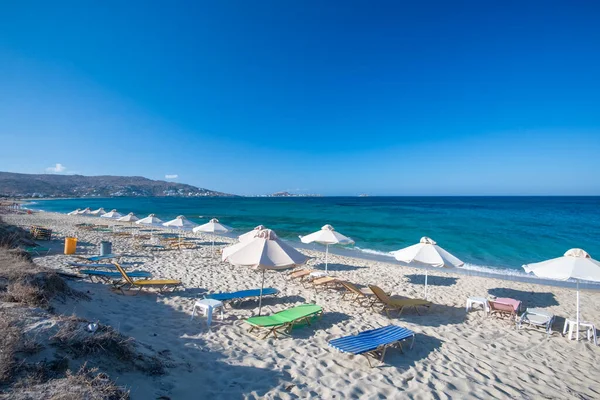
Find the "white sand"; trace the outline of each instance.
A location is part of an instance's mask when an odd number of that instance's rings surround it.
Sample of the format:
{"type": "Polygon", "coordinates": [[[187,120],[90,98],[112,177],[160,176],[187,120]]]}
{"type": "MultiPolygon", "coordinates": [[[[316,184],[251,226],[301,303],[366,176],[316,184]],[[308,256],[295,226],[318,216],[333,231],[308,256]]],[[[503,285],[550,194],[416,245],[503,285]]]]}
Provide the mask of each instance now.
{"type": "MultiPolygon", "coordinates": [[[[190,319],[194,299],[207,292],[237,290],[260,287],[260,274],[247,268],[231,266],[210,255],[210,238],[196,235],[201,246],[193,250],[154,252],[134,250],[131,239],[75,229],[74,224],[80,222],[100,222],[96,218],[72,217],[51,213],[2,216],[8,222],[25,226],[36,224],[51,227],[59,234],[52,255],[34,259],[40,264],[66,271],[65,262],[71,258],[62,254],[63,236],[76,234],[79,239],[78,254],[97,254],[98,243],[104,239],[112,241],[115,252],[137,255],[123,261],[144,261],[142,269],[151,271],[156,278],[181,279],[188,290],[166,295],[146,294],[124,296],[111,291],[107,285],[78,281],[71,282],[72,287],[89,292],[92,300],[57,304],[57,310],[110,325],[159,351],[166,350],[174,364],[163,377],[150,377],[134,372],[110,376],[131,388],[133,399],[155,398],[162,395],[175,399],[200,398],[385,398],[400,397],[429,399],[458,398],[600,398],[600,384],[596,377],[600,351],[588,341],[570,341],[555,332],[549,339],[542,331],[528,330],[516,331],[514,323],[484,315],[481,311],[464,312],[465,301],[468,296],[516,297],[528,306],[545,308],[560,317],[554,330],[562,330],[563,317],[575,317],[575,292],[569,289],[444,273],[430,273],[429,298],[436,304],[421,316],[411,311],[399,318],[386,316],[341,300],[341,294],[333,290],[317,292],[286,280],[286,272],[267,272],[266,286],[278,288],[282,294],[264,301],[263,313],[269,313],[307,302],[314,302],[324,308],[324,316],[312,326],[294,329],[288,338],[260,340],[247,333],[244,319],[257,313],[257,302],[249,301],[237,308],[226,310],[224,322],[215,317],[209,331],[203,318],[190,319]],[[346,355],[328,347],[328,340],[389,324],[401,325],[416,332],[415,347],[402,353],[395,349],[389,350],[384,364],[369,369],[366,358],[346,355]]],[[[420,298],[423,293],[423,271],[388,264],[330,255],[330,268],[335,276],[363,285],[371,283],[397,294],[420,298]]],[[[582,291],[582,317],[599,324],[600,293],[582,291]]],[[[304,251],[315,258],[308,264],[322,269],[324,253],[304,251]]]]}

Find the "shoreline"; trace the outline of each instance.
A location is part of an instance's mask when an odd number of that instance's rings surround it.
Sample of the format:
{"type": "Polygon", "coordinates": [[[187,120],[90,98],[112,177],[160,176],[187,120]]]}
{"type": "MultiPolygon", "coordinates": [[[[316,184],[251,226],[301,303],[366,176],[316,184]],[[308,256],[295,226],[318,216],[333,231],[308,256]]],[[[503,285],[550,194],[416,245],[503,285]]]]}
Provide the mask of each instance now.
{"type": "MultiPolygon", "coordinates": [[[[450,269],[429,268],[416,265],[405,265],[395,260],[393,257],[365,251],[361,249],[349,248],[330,246],[329,253],[362,261],[368,261],[384,263],[401,268],[413,268],[419,270],[425,270],[460,276],[471,276],[515,282],[537,284],[544,286],[557,287],[575,289],[577,285],[575,281],[559,281],[542,278],[509,268],[499,268],[497,273],[495,268],[475,265],[471,267],[465,267],[450,269]]],[[[324,254],[323,246],[316,244],[306,244],[299,242],[282,239],[294,248],[318,252],[324,254]]],[[[579,281],[580,290],[600,291],[600,283],[579,281]]],[[[220,237],[226,237],[230,239],[237,240],[237,236],[246,232],[241,232],[229,233],[217,236],[220,237]]],[[[31,209],[35,211],[63,216],[68,216],[64,213],[31,209]]],[[[76,216],[70,216],[68,217],[79,218],[76,216]]]]}

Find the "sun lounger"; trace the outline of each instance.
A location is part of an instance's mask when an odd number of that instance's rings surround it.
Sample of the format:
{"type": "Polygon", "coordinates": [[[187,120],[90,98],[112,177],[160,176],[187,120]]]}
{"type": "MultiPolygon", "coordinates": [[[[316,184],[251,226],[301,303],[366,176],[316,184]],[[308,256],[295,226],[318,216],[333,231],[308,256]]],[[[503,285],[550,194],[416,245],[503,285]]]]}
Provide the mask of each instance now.
{"type": "Polygon", "coordinates": [[[157,289],[161,292],[165,291],[166,289],[170,288],[174,291],[178,287],[182,286],[181,282],[177,280],[169,280],[165,279],[159,280],[143,280],[135,281],[130,277],[128,275],[118,263],[114,263],[115,266],[124,279],[124,284],[114,286],[118,289],[124,294],[123,288],[127,286],[128,289],[136,287],[139,289],[138,294],[142,289],[149,288],[153,288],[157,289]]]}
{"type": "Polygon", "coordinates": [[[32,247],[27,247],[23,248],[23,252],[24,251],[30,254],[30,255],[35,254],[39,256],[46,255],[48,255],[51,249],[46,247],[38,246],[30,246],[32,247]]]}
{"type": "Polygon", "coordinates": [[[39,240],[51,240],[52,233],[52,229],[45,228],[40,226],[31,226],[30,229],[30,233],[34,239],[39,240]]]}
{"type": "Polygon", "coordinates": [[[299,269],[301,270],[297,270],[290,272],[288,276],[290,280],[293,279],[298,279],[302,281],[313,272],[313,270],[307,269],[299,269]]]}
{"type": "Polygon", "coordinates": [[[172,242],[168,244],[168,247],[176,249],[192,249],[196,248],[196,244],[197,243],[184,241],[185,242],[172,242]]]}
{"type": "Polygon", "coordinates": [[[326,277],[322,277],[316,278],[310,281],[310,283],[317,292],[319,288],[325,289],[338,287],[340,282],[339,279],[329,276],[324,276],[326,277]]]}
{"type": "Polygon", "coordinates": [[[113,232],[113,230],[109,228],[106,228],[96,227],[91,229],[92,230],[96,232],[102,232],[109,233],[113,232]]]}
{"type": "MultiPolygon", "coordinates": [[[[67,262],[68,267],[78,268],[99,269],[116,270],[115,265],[110,263],[83,263],[71,262],[67,262]]],[[[120,264],[125,270],[125,268],[137,265],[143,263],[122,263],[120,264]]]]}
{"type": "Polygon", "coordinates": [[[543,327],[545,330],[548,336],[550,336],[552,332],[552,325],[554,321],[555,316],[551,313],[537,308],[527,308],[525,312],[522,314],[517,323],[517,329],[521,329],[525,323],[526,324],[536,327],[543,327]]]}
{"type": "Polygon", "coordinates": [[[377,300],[373,292],[370,288],[359,288],[351,282],[345,281],[338,282],[347,290],[342,294],[342,299],[346,299],[346,295],[351,297],[351,303],[356,303],[369,307],[373,307],[373,305],[377,300]]]}
{"type": "Polygon", "coordinates": [[[256,330],[265,330],[268,332],[261,338],[264,339],[272,333],[276,337],[278,332],[290,333],[294,325],[305,322],[310,326],[310,319],[313,317],[322,315],[323,312],[322,307],[314,304],[304,304],[267,316],[258,316],[249,318],[245,322],[252,326],[249,330],[250,333],[256,330]]]}
{"type": "MultiPolygon", "coordinates": [[[[251,298],[260,296],[260,289],[252,289],[248,290],[244,290],[235,292],[213,293],[205,296],[206,299],[212,299],[220,301],[224,303],[231,302],[242,301],[251,298]]],[[[272,288],[263,288],[262,294],[263,296],[276,295],[279,293],[279,290],[272,288]]]]}
{"type": "MultiPolygon", "coordinates": [[[[103,281],[108,281],[117,279],[119,280],[124,279],[120,272],[115,272],[96,270],[80,270],[79,273],[88,276],[93,283],[93,278],[97,278],[103,281]]],[[[147,279],[152,277],[152,273],[145,271],[131,271],[126,274],[131,278],[134,279],[140,278],[147,279]]]]}
{"type": "Polygon", "coordinates": [[[373,285],[369,285],[369,287],[373,292],[377,299],[379,303],[383,304],[383,310],[389,318],[389,310],[397,310],[400,316],[405,308],[413,307],[420,316],[418,308],[419,306],[428,308],[431,307],[432,303],[428,301],[419,299],[413,299],[396,296],[390,296],[385,293],[382,289],[377,286],[373,285]]]}
{"type": "Polygon", "coordinates": [[[166,250],[166,247],[162,245],[154,244],[142,244],[141,247],[142,249],[146,249],[152,251],[157,251],[166,250]]]}
{"type": "Polygon", "coordinates": [[[343,352],[358,355],[364,355],[367,359],[370,367],[372,367],[369,356],[378,359],[383,362],[387,348],[397,346],[402,350],[401,342],[408,339],[412,339],[410,346],[411,350],[413,346],[415,334],[408,329],[393,325],[388,326],[362,332],[356,335],[348,336],[329,341],[329,346],[343,352]]]}
{"type": "Polygon", "coordinates": [[[86,260],[92,262],[96,262],[104,260],[108,260],[118,258],[122,257],[121,256],[120,254],[105,254],[107,255],[97,256],[83,257],[79,256],[80,259],[86,260]]]}
{"type": "Polygon", "coordinates": [[[488,300],[489,308],[490,311],[489,314],[501,317],[517,318],[517,313],[520,307],[521,302],[517,300],[508,298],[497,298],[494,300],[488,300]]]}

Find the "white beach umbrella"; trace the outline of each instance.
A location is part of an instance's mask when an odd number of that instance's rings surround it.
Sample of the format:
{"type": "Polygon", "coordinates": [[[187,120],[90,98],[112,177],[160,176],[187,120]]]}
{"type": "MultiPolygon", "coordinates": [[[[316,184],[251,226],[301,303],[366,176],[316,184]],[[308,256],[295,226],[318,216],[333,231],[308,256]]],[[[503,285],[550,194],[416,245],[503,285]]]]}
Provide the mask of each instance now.
{"type": "Polygon", "coordinates": [[[576,322],[577,326],[576,339],[579,340],[580,307],[579,280],[590,281],[600,281],[600,262],[595,260],[585,251],[581,249],[574,248],[567,251],[564,256],[537,263],[523,265],[524,270],[528,273],[533,273],[539,277],[565,281],[569,279],[575,279],[577,286],[577,311],[576,322]]]}
{"type": "Polygon", "coordinates": [[[101,218],[116,219],[121,218],[123,215],[119,213],[118,213],[116,209],[112,209],[110,212],[103,214],[100,216],[101,218]]]}
{"type": "Polygon", "coordinates": [[[85,208],[85,209],[78,212],[78,215],[91,215],[91,213],[92,213],[90,208],[88,207],[89,208],[85,208]]]}
{"type": "Polygon", "coordinates": [[[68,213],[67,215],[76,215],[80,213],[81,209],[79,208],[75,210],[68,213]]]}
{"type": "Polygon", "coordinates": [[[96,216],[100,216],[107,213],[106,212],[102,207],[96,210],[90,212],[92,213],[89,214],[96,216]]]}
{"type": "MultiPolygon", "coordinates": [[[[118,222],[129,222],[131,228],[133,229],[133,223],[139,220],[139,218],[132,212],[130,212],[130,213],[117,219],[118,222]]],[[[135,232],[133,232],[133,235],[135,235],[135,232]]]]}
{"type": "Polygon", "coordinates": [[[138,224],[155,227],[162,227],[164,222],[153,214],[150,214],[146,217],[138,220],[134,223],[138,224]]]}
{"type": "MultiPolygon", "coordinates": [[[[410,265],[441,268],[455,268],[465,265],[462,261],[437,245],[435,241],[427,237],[422,237],[419,243],[391,253],[397,260],[410,265]]],[[[428,272],[426,268],[425,279],[425,299],[427,299],[427,284],[428,272]]]]}
{"type": "Polygon", "coordinates": [[[259,314],[260,316],[262,305],[262,293],[264,286],[265,270],[280,270],[294,267],[305,263],[309,258],[278,238],[274,231],[265,229],[258,232],[255,237],[251,240],[239,243],[224,249],[223,254],[223,261],[227,261],[234,265],[249,266],[263,272],[259,302],[259,314]]]}
{"type": "Polygon", "coordinates": [[[226,233],[233,229],[229,227],[220,223],[218,219],[214,218],[207,223],[193,228],[193,232],[200,232],[213,234],[212,235],[211,254],[214,249],[214,235],[226,233]]]}
{"type": "Polygon", "coordinates": [[[182,231],[192,231],[193,228],[197,226],[198,225],[181,215],[179,216],[178,216],[174,219],[169,221],[162,224],[163,226],[168,227],[182,231]]]}
{"type": "MultiPolygon", "coordinates": [[[[150,214],[146,217],[135,221],[136,224],[143,225],[151,227],[155,227],[162,228],[163,226],[164,221],[163,221],[154,215],[156,214],[150,214]]],[[[151,238],[153,234],[153,230],[150,230],[151,238]]]]}
{"type": "Polygon", "coordinates": [[[181,242],[181,233],[185,231],[191,231],[198,225],[181,215],[174,219],[164,223],[162,225],[179,231],[179,238],[181,242]]]}
{"type": "Polygon", "coordinates": [[[140,219],[132,212],[128,213],[128,214],[117,219],[117,221],[122,222],[128,222],[132,223],[137,221],[140,219]]]}
{"type": "Polygon", "coordinates": [[[354,242],[351,238],[347,237],[336,231],[334,229],[331,225],[328,224],[323,226],[320,230],[306,236],[300,236],[301,241],[304,243],[310,243],[314,242],[322,244],[326,246],[326,273],[328,269],[328,249],[329,245],[338,244],[348,245],[349,244],[354,244],[354,242]]]}
{"type": "Polygon", "coordinates": [[[241,243],[242,242],[254,239],[254,238],[258,232],[262,230],[267,229],[264,225],[259,225],[254,228],[254,229],[239,236],[238,239],[241,243]]]}

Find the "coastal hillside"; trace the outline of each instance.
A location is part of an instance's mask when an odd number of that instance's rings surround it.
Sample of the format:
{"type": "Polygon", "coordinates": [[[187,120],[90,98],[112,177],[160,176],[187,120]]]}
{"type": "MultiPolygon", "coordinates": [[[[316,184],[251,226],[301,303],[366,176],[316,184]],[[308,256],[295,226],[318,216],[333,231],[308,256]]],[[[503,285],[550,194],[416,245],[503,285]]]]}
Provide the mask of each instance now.
{"type": "Polygon", "coordinates": [[[155,196],[159,197],[166,196],[193,197],[212,196],[231,196],[227,194],[185,184],[155,180],[137,176],[130,177],[114,176],[93,176],[71,175],[37,174],[28,174],[0,172],[0,196],[17,197],[118,197],[125,196],[144,197],[155,196]]]}

